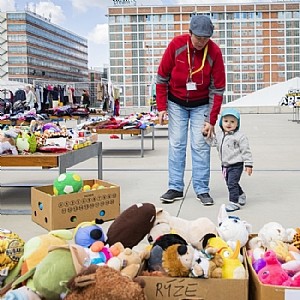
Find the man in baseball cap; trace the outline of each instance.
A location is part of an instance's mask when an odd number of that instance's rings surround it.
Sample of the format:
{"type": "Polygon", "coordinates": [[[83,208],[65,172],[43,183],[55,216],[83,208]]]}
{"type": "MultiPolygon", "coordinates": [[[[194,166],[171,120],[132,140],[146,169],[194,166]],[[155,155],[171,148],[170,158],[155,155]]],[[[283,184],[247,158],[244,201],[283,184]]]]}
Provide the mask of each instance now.
{"type": "Polygon", "coordinates": [[[195,15],[191,18],[190,25],[190,29],[191,33],[199,37],[211,37],[213,34],[214,27],[209,17],[208,17],[204,15],[195,15]]]}

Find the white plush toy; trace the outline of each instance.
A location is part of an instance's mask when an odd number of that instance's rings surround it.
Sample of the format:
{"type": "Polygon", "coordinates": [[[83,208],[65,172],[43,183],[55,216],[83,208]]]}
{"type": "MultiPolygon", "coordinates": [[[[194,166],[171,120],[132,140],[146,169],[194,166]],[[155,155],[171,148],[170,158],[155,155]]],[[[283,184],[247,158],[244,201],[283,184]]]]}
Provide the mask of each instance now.
{"type": "Polygon", "coordinates": [[[296,230],[292,228],[285,229],[280,223],[276,222],[267,222],[259,231],[257,237],[254,237],[249,243],[250,249],[260,248],[267,249],[273,248],[276,246],[276,242],[279,241],[290,243],[291,243],[296,232],[296,230]]]}
{"type": "Polygon", "coordinates": [[[160,235],[171,233],[175,233],[179,235],[195,248],[199,250],[203,249],[203,240],[206,235],[216,236],[217,234],[216,226],[209,218],[205,217],[201,217],[194,220],[188,220],[170,215],[169,213],[161,208],[156,208],[156,219],[152,228],[150,232],[147,237],[150,244],[153,244],[160,235]]]}
{"type": "Polygon", "coordinates": [[[17,155],[18,153],[18,152],[15,146],[14,146],[8,141],[3,141],[5,142],[0,142],[0,154],[2,154],[8,151],[9,153],[10,151],[13,155],[17,155]]]}
{"type": "Polygon", "coordinates": [[[219,211],[218,218],[219,227],[216,229],[219,235],[228,245],[231,249],[235,250],[238,239],[241,247],[245,246],[249,238],[249,234],[251,233],[252,229],[252,225],[245,221],[240,220],[238,217],[233,217],[228,215],[225,208],[225,204],[222,204],[219,211]]]}

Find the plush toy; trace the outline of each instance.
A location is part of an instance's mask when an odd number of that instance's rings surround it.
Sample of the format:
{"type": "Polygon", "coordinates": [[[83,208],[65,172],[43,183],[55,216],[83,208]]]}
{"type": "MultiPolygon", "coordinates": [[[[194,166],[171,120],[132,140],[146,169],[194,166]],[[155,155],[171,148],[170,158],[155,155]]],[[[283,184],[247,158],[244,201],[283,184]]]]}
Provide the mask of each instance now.
{"type": "Polygon", "coordinates": [[[100,225],[103,224],[103,220],[97,219],[93,220],[95,221],[87,222],[83,222],[77,225],[77,226],[74,230],[74,242],[78,245],[80,245],[87,248],[91,246],[94,242],[99,241],[106,243],[107,239],[107,236],[100,225]]]}
{"type": "Polygon", "coordinates": [[[61,300],[62,295],[66,294],[67,290],[66,283],[83,269],[88,259],[88,257],[83,247],[76,245],[71,245],[67,246],[52,247],[46,257],[43,258],[38,265],[27,273],[16,280],[12,286],[13,289],[17,287],[25,280],[32,277],[32,290],[38,294],[42,299],[49,300],[61,300]]]}
{"type": "Polygon", "coordinates": [[[34,292],[29,287],[25,286],[22,287],[15,290],[11,290],[5,294],[4,298],[2,299],[7,300],[41,300],[40,296],[34,292]]]}
{"type": "Polygon", "coordinates": [[[236,249],[236,244],[238,239],[240,242],[241,247],[245,246],[249,238],[249,235],[252,231],[252,226],[245,221],[241,221],[238,217],[230,216],[226,213],[225,204],[222,204],[219,211],[218,218],[218,222],[219,226],[217,227],[217,231],[219,235],[233,250],[236,249]]]}
{"type": "Polygon", "coordinates": [[[249,247],[252,249],[258,248],[269,249],[272,247],[276,246],[276,241],[281,241],[289,243],[291,243],[296,232],[296,230],[292,228],[285,229],[280,223],[276,222],[269,222],[264,225],[259,231],[257,236],[252,238],[249,242],[249,247]]]}
{"type": "Polygon", "coordinates": [[[27,241],[24,245],[24,252],[17,265],[9,274],[5,282],[8,285],[12,283],[19,275],[23,275],[30,271],[40,263],[42,259],[46,257],[48,253],[49,248],[52,246],[64,246],[68,244],[67,241],[72,239],[72,235],[71,231],[67,230],[54,230],[46,234],[34,237],[27,241]]]}
{"type": "Polygon", "coordinates": [[[54,180],[53,185],[53,189],[54,195],[58,195],[74,193],[81,191],[82,187],[83,187],[83,183],[82,179],[78,174],[70,172],[66,172],[68,173],[63,173],[61,174],[54,180]]]}
{"type": "Polygon", "coordinates": [[[84,248],[88,254],[90,260],[90,264],[96,264],[98,265],[107,263],[112,257],[117,256],[123,251],[124,251],[124,246],[119,242],[115,244],[110,247],[106,245],[101,241],[96,241],[88,248],[84,248]]]}
{"type": "Polygon", "coordinates": [[[162,259],[162,266],[167,275],[171,277],[188,277],[192,266],[194,254],[194,248],[190,245],[175,244],[170,246],[163,252],[162,259]]]}
{"type": "Polygon", "coordinates": [[[36,138],[34,134],[32,133],[27,132],[23,131],[25,132],[20,133],[17,138],[16,141],[16,146],[19,153],[28,152],[32,153],[36,152],[37,144],[36,138]]]}
{"type": "Polygon", "coordinates": [[[107,266],[101,266],[91,265],[69,281],[68,285],[69,291],[64,300],[108,300],[106,299],[114,300],[146,300],[143,290],[144,282],[131,279],[125,276],[122,276],[119,271],[113,269],[107,266]]]}
{"type": "Polygon", "coordinates": [[[222,278],[222,274],[223,260],[222,256],[218,253],[217,249],[212,248],[208,248],[208,251],[202,250],[195,250],[194,255],[193,262],[190,273],[190,277],[205,278],[222,278]]]}
{"type": "Polygon", "coordinates": [[[124,276],[126,276],[133,279],[138,273],[140,269],[141,265],[144,260],[149,258],[149,251],[146,250],[138,252],[134,250],[129,248],[125,248],[124,251],[120,252],[120,254],[108,260],[107,264],[108,266],[113,268],[118,271],[124,276]]]}
{"type": "Polygon", "coordinates": [[[7,154],[18,155],[18,151],[17,151],[16,147],[11,139],[7,140],[8,139],[0,141],[0,155],[3,154],[7,154]]]}
{"type": "Polygon", "coordinates": [[[289,277],[287,273],[282,269],[281,265],[276,256],[275,252],[271,250],[270,250],[265,253],[264,258],[266,262],[266,266],[261,269],[258,273],[258,277],[261,283],[266,284],[277,285],[281,285],[289,279],[289,277]]]}
{"type": "Polygon", "coordinates": [[[235,250],[234,251],[230,248],[226,242],[219,237],[214,237],[209,239],[207,244],[206,247],[206,251],[209,251],[209,248],[213,248],[217,249],[219,254],[221,255],[223,259],[222,274],[222,278],[231,279],[242,279],[246,278],[246,271],[243,265],[238,257],[240,252],[240,248],[239,241],[237,241],[237,245],[235,250]]]}
{"type": "Polygon", "coordinates": [[[162,261],[163,251],[164,251],[170,246],[176,244],[187,245],[187,243],[182,237],[177,234],[165,234],[161,236],[157,238],[157,239],[152,246],[149,258],[147,262],[147,267],[148,271],[157,271],[164,272],[162,265],[162,261]]]}
{"type": "Polygon", "coordinates": [[[202,244],[204,236],[210,234],[213,236],[217,235],[216,225],[209,219],[205,217],[202,217],[191,221],[183,219],[178,217],[172,216],[166,211],[160,208],[158,208],[156,212],[156,219],[152,228],[148,236],[148,240],[151,245],[160,235],[167,233],[175,233],[179,235],[195,248],[199,250],[204,249],[202,244]]]}
{"type": "Polygon", "coordinates": [[[269,248],[269,250],[273,250],[275,252],[278,259],[281,263],[287,262],[295,259],[291,252],[289,250],[289,244],[285,243],[282,241],[279,240],[277,241],[272,242],[269,248]]]}
{"type": "Polygon", "coordinates": [[[156,210],[154,205],[150,203],[139,203],[131,206],[121,213],[112,223],[108,229],[107,234],[107,242],[110,246],[117,242],[121,242],[125,248],[132,248],[138,244],[150,231],[153,226],[156,216],[156,210]]]}
{"type": "Polygon", "coordinates": [[[15,233],[10,230],[0,228],[0,287],[1,287],[5,279],[10,271],[15,268],[23,254],[24,250],[24,245],[25,243],[23,239],[21,239],[19,235],[15,233]]]}
{"type": "Polygon", "coordinates": [[[292,241],[292,245],[296,247],[299,251],[300,249],[300,228],[296,228],[295,230],[296,232],[293,237],[292,241]]]}

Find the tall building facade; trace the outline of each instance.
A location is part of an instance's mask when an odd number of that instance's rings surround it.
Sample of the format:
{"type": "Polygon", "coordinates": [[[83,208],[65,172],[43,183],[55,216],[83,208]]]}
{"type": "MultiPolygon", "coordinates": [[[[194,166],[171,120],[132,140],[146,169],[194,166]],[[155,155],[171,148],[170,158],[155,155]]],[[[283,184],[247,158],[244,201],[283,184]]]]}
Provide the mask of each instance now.
{"type": "Polygon", "coordinates": [[[300,1],[273,1],[272,3],[234,4],[169,6],[117,6],[108,8],[110,52],[110,68],[111,80],[123,86],[123,90],[121,102],[123,106],[147,106],[149,101],[151,86],[155,80],[156,72],[163,53],[169,42],[174,36],[188,32],[190,19],[193,14],[206,14],[212,19],[215,29],[212,39],[222,48],[226,70],[227,84],[224,100],[225,104],[255,91],[292,78],[300,76],[300,1]]]}
{"type": "Polygon", "coordinates": [[[0,51],[1,55],[0,64],[0,79],[6,79],[18,81],[26,83],[32,83],[37,80],[56,82],[77,82],[88,81],[88,44],[86,39],[68,31],[52,23],[47,19],[28,11],[20,12],[0,12],[0,51]]]}

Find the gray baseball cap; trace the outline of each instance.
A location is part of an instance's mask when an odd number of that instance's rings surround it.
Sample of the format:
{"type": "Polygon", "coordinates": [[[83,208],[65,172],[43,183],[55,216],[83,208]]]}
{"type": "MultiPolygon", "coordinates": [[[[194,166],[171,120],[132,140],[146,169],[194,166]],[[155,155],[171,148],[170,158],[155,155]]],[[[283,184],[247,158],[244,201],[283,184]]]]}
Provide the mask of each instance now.
{"type": "Polygon", "coordinates": [[[204,15],[193,15],[190,22],[190,31],[195,35],[201,37],[211,37],[213,34],[214,27],[209,17],[208,17],[204,15]]]}

